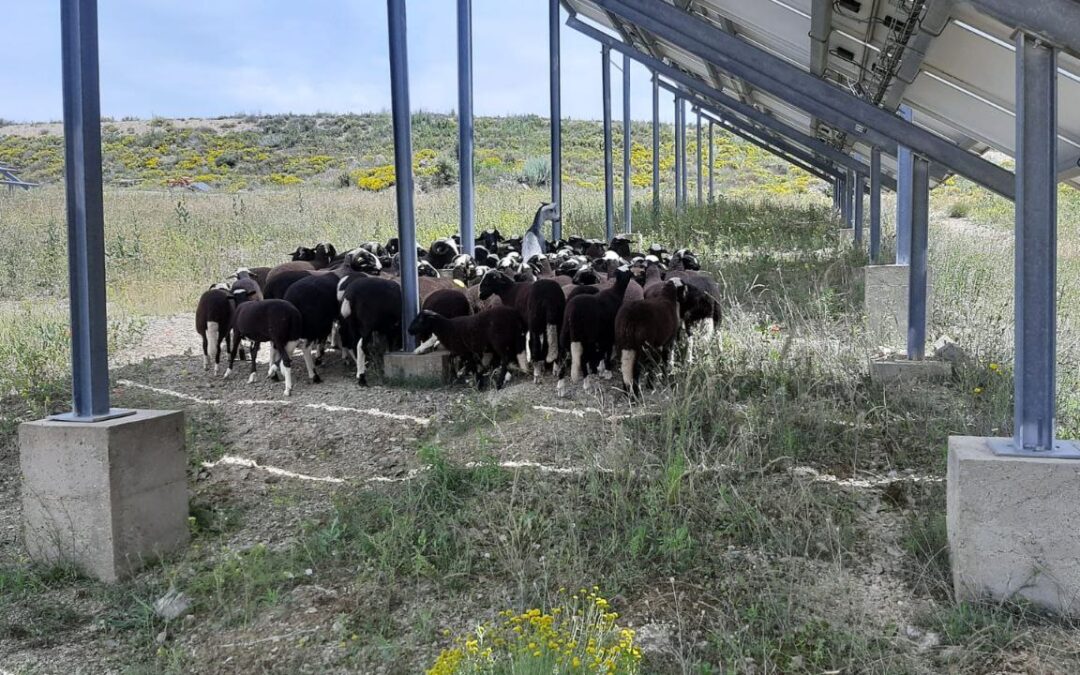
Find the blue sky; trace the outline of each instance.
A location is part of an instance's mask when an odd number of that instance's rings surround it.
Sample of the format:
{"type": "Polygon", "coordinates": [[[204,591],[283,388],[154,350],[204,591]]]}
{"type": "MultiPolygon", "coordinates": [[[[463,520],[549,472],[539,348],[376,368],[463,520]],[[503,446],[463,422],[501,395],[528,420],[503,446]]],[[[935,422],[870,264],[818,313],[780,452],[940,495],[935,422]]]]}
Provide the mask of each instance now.
{"type": "MultiPolygon", "coordinates": [[[[385,1],[381,0],[313,0],[303,3],[272,0],[100,0],[99,18],[103,114],[115,117],[199,117],[246,113],[368,112],[390,109],[385,1]]],[[[546,0],[474,0],[474,101],[477,115],[548,114],[546,0]]],[[[8,67],[0,69],[0,117],[20,121],[57,120],[61,115],[59,0],[4,1],[5,46],[8,67]]],[[[408,0],[411,96],[413,109],[444,112],[456,109],[456,2],[452,0],[408,0]]],[[[564,26],[562,33],[563,113],[565,117],[598,119],[601,114],[599,45],[564,26]]],[[[651,107],[648,72],[636,64],[632,69],[632,106],[634,119],[648,119],[651,107]]],[[[613,111],[621,116],[621,74],[613,67],[613,111]]],[[[670,97],[663,97],[662,112],[670,120],[670,97]]]]}

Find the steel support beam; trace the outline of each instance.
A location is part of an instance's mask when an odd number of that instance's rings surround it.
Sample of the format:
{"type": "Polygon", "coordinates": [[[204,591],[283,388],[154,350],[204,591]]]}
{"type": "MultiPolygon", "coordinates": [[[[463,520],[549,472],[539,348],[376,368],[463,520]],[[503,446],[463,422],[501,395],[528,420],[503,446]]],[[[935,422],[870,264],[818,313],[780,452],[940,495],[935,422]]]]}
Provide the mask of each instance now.
{"type": "Polygon", "coordinates": [[[1034,453],[1053,451],[1055,439],[1056,355],[1057,141],[1057,75],[1055,50],[1031,35],[1020,33],[1016,36],[1016,113],[1016,146],[1017,188],[1015,236],[1015,326],[1016,334],[1014,451],[1034,453]]]}
{"type": "Polygon", "coordinates": [[[54,418],[73,422],[97,422],[131,413],[110,409],[107,339],[106,286],[101,145],[97,0],[68,0],[61,5],[66,199],[67,212],[73,407],[72,413],[54,418]]]}
{"type": "Polygon", "coordinates": [[[1035,36],[1080,58],[1080,5],[1074,0],[969,0],[980,11],[1011,27],[1030,35],[1035,36]]]}
{"type": "Polygon", "coordinates": [[[408,332],[408,328],[419,312],[419,302],[417,272],[417,253],[414,212],[414,181],[412,165],[411,116],[409,93],[406,6],[406,0],[387,0],[394,145],[396,181],[396,196],[401,275],[402,299],[401,327],[403,351],[411,352],[416,348],[415,337],[408,332]]]}
{"type": "Polygon", "coordinates": [[[828,182],[837,172],[836,168],[777,137],[765,133],[741,120],[723,115],[714,109],[703,105],[701,109],[716,115],[715,119],[706,115],[706,119],[720,124],[723,129],[736,136],[754,144],[776,156],[817,176],[828,182]]]}
{"type": "Polygon", "coordinates": [[[699,108],[696,117],[696,192],[697,206],[702,207],[704,195],[703,174],[703,159],[702,136],[702,116],[699,108]]]}
{"type": "Polygon", "coordinates": [[[881,222],[881,150],[875,147],[871,152],[870,197],[870,231],[869,258],[871,264],[878,264],[880,256],[881,222]]]}
{"type": "Polygon", "coordinates": [[[563,211],[561,201],[562,185],[561,110],[561,45],[560,0],[549,0],[549,72],[551,171],[552,202],[555,207],[552,223],[552,240],[562,239],[562,215],[563,211]]]}
{"type": "Polygon", "coordinates": [[[659,224],[661,203],[660,186],[660,115],[659,76],[653,71],[652,80],[652,185],[653,213],[654,225],[659,224]]]}
{"type": "Polygon", "coordinates": [[[604,169],[605,221],[605,236],[607,241],[611,240],[614,235],[614,195],[612,121],[611,98],[611,74],[610,49],[604,44],[601,48],[602,58],[602,74],[604,169]]]}
{"type": "Polygon", "coordinates": [[[471,256],[475,248],[475,204],[474,171],[473,78],[472,21],[472,0],[458,0],[457,7],[458,89],[459,147],[459,175],[460,235],[463,251],[471,256]]]}
{"type": "Polygon", "coordinates": [[[729,35],[708,22],[666,4],[647,0],[594,0],[596,4],[709,62],[761,89],[769,92],[833,124],[838,119],[846,129],[870,143],[891,150],[901,141],[931,161],[943,164],[986,188],[1010,199],[1015,196],[1015,176],[1010,172],[890,113],[747,42],[729,35]]]}
{"type": "MultiPolygon", "coordinates": [[[[653,71],[709,100],[712,104],[768,128],[833,163],[858,171],[869,172],[869,167],[837,149],[792,127],[775,117],[743,103],[716,88],[697,78],[660,61],[633,47],[622,42],[590,26],[579,19],[572,17],[566,22],[569,27],[619,52],[627,54],[653,71]]],[[[895,183],[889,177],[884,177],[884,187],[895,191],[895,183]]]]}
{"type": "Polygon", "coordinates": [[[623,100],[623,216],[624,232],[628,233],[632,232],[631,190],[632,186],[631,175],[631,156],[632,134],[631,124],[630,73],[630,57],[624,54],[623,59],[622,86],[623,100]]]}
{"type": "MultiPolygon", "coordinates": [[[[912,208],[913,190],[913,155],[909,148],[902,146],[898,149],[897,160],[896,224],[896,255],[895,264],[900,265],[910,265],[911,255],[912,208]]],[[[901,106],[898,112],[901,117],[910,122],[913,115],[912,110],[907,106],[901,106]]]]}
{"type": "Polygon", "coordinates": [[[832,180],[833,192],[832,196],[833,202],[833,209],[838,213],[840,212],[841,204],[841,197],[842,189],[841,180],[839,175],[832,180]]]}
{"type": "Polygon", "coordinates": [[[709,203],[714,203],[714,189],[715,185],[714,176],[715,171],[714,156],[714,121],[710,119],[708,125],[708,158],[709,172],[708,199],[709,203]]]}
{"type": "Polygon", "coordinates": [[[681,178],[681,188],[682,190],[681,199],[684,209],[688,204],[689,185],[688,170],[687,141],[687,116],[686,103],[684,99],[680,98],[679,108],[680,120],[680,148],[681,164],[680,168],[681,178]]]}
{"type": "Polygon", "coordinates": [[[674,168],[675,190],[675,206],[677,210],[681,210],[683,206],[682,199],[682,181],[681,168],[682,164],[681,143],[682,134],[680,129],[681,123],[681,115],[680,113],[682,106],[681,100],[677,94],[674,98],[674,168]]]}
{"type": "Polygon", "coordinates": [[[864,214],[864,198],[866,186],[866,177],[862,174],[856,174],[855,179],[855,188],[853,192],[854,204],[854,241],[857,247],[861,247],[863,242],[864,214]]]}
{"type": "Polygon", "coordinates": [[[909,360],[923,360],[925,356],[927,318],[926,313],[929,205],[929,186],[930,166],[928,161],[919,155],[913,158],[913,173],[911,248],[911,258],[909,268],[908,339],[907,354],[909,360]]]}

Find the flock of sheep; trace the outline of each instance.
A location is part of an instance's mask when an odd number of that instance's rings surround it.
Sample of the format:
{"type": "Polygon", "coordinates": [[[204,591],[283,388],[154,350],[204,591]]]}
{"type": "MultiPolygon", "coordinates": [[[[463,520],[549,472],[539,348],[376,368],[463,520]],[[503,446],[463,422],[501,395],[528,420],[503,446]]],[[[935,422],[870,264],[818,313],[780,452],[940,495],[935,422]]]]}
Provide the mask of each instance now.
{"type": "MultiPolygon", "coordinates": [[[[702,322],[710,333],[720,316],[720,290],[714,279],[699,267],[696,257],[686,248],[670,253],[657,243],[642,252],[632,251],[632,239],[620,235],[608,242],[577,237],[545,243],[540,232],[544,206],[523,238],[504,239],[497,230],[485,231],[477,238],[474,255],[461,254],[459,237],[440,239],[417,251],[421,311],[407,330],[419,340],[418,353],[445,347],[481,389],[490,370],[498,369],[493,381],[497,389],[509,381],[512,365],[532,374],[538,384],[549,369],[557,378],[559,396],[567,394],[566,377],[590,390],[596,376],[610,378],[617,358],[626,392],[639,397],[642,370],[658,367],[666,374],[678,339],[702,322]]],[[[215,284],[199,298],[195,327],[202,338],[204,366],[218,374],[223,340],[229,353],[225,377],[230,377],[238,354],[244,361],[243,342],[247,340],[251,382],[256,378],[256,357],[261,343],[271,343],[269,377],[277,381],[284,374],[286,397],[293,389],[292,356],[299,347],[311,383],[321,382],[317,369],[327,348],[339,349],[345,364],[355,363],[357,383],[366,385],[367,363],[380,340],[382,349],[400,349],[402,320],[399,247],[396,237],[385,244],[370,241],[342,255],[330,244],[296,248],[291,261],[272,267],[240,268],[227,283],[215,284]]]]}

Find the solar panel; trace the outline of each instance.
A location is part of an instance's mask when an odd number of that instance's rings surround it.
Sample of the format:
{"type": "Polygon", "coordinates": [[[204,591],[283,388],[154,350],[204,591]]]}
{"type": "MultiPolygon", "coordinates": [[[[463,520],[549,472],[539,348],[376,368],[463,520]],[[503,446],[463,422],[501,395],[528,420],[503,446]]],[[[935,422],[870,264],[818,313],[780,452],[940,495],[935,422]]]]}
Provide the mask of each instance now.
{"type": "MultiPolygon", "coordinates": [[[[893,0],[889,2],[867,2],[823,0],[657,0],[678,6],[730,34],[808,72],[818,74],[867,100],[877,99],[890,111],[903,103],[915,110],[914,124],[976,155],[992,148],[1012,158],[1015,151],[1015,55],[1012,40],[1013,30],[969,5],[945,0],[893,0]],[[824,12],[828,20],[827,50],[821,63],[814,63],[812,25],[815,12],[824,12]]],[[[602,9],[592,0],[563,0],[566,8],[637,48],[680,69],[804,133],[824,139],[866,158],[871,154],[871,144],[835,130],[789,102],[746,83],[684,49],[602,9]]],[[[1059,133],[1060,179],[1080,188],[1080,61],[1064,51],[1059,55],[1059,133]]],[[[895,176],[895,161],[886,154],[882,161],[884,173],[895,176]]],[[[947,176],[946,168],[935,165],[937,181],[947,176]]]]}

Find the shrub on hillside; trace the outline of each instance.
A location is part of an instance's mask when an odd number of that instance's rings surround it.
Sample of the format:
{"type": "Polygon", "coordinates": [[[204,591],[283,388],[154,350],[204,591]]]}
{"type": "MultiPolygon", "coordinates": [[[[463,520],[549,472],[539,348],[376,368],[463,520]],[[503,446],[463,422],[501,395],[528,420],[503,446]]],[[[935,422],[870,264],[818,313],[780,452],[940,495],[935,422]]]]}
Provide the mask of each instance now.
{"type": "Polygon", "coordinates": [[[530,186],[536,187],[547,185],[551,178],[551,168],[550,159],[546,157],[533,157],[526,160],[521,176],[521,181],[530,186]]]}

